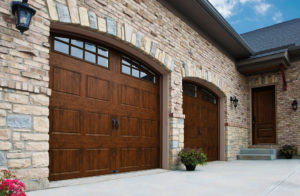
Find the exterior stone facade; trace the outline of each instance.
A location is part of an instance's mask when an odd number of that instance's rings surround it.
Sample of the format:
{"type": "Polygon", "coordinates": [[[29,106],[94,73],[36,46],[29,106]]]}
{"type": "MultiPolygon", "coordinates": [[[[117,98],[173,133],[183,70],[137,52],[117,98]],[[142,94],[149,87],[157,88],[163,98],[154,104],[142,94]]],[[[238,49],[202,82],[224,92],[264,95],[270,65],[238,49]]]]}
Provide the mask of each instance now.
{"type": "Polygon", "coordinates": [[[113,37],[121,42],[124,42],[150,56],[169,71],[169,136],[168,140],[169,146],[169,168],[176,168],[178,152],[184,147],[184,116],[182,106],[182,81],[187,78],[199,78],[209,85],[213,85],[225,96],[223,105],[225,128],[225,145],[226,152],[225,157],[229,160],[236,159],[236,155],[240,148],[248,147],[250,120],[250,89],[248,83],[248,79],[237,71],[234,60],[216,44],[202,33],[197,31],[156,1],[120,0],[109,1],[105,0],[87,0],[83,1],[71,0],[32,0],[28,2],[36,9],[37,13],[33,18],[30,30],[21,35],[15,27],[13,18],[10,13],[10,0],[5,0],[0,3],[0,66],[1,70],[0,77],[1,90],[0,95],[0,167],[8,168],[14,171],[19,178],[23,179],[30,189],[42,188],[48,186],[49,144],[49,111],[48,106],[51,93],[49,86],[49,47],[50,25],[54,22],[67,23],[82,27],[113,37]],[[237,108],[233,107],[229,99],[231,95],[239,98],[239,104],[237,108]]]}

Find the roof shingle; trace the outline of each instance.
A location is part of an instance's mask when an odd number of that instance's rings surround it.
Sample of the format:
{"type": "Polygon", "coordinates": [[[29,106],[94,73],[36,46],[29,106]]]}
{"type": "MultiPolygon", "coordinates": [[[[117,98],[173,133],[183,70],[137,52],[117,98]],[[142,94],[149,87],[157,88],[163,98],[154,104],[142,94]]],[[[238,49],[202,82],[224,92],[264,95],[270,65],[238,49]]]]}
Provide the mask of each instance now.
{"type": "Polygon", "coordinates": [[[242,34],[241,35],[244,40],[245,40],[255,53],[259,53],[263,51],[270,52],[270,50],[274,49],[275,51],[278,50],[282,50],[283,48],[287,48],[290,46],[300,46],[300,18],[296,19],[281,23],[249,32],[242,34]]]}

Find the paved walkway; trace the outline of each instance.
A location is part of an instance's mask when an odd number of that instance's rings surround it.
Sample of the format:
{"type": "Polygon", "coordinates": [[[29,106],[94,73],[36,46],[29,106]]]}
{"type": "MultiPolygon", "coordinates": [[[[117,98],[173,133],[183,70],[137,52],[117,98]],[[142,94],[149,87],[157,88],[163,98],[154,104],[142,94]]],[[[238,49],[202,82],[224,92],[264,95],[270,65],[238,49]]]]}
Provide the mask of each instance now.
{"type": "Polygon", "coordinates": [[[154,174],[143,174],[140,176],[132,176],[125,175],[120,179],[111,180],[100,182],[85,184],[76,185],[57,188],[52,188],[40,191],[28,192],[28,196],[103,196],[194,196],[283,196],[300,196],[300,160],[276,160],[274,161],[242,161],[220,162],[213,162],[204,167],[198,167],[196,172],[176,171],[165,171],[154,174]]]}

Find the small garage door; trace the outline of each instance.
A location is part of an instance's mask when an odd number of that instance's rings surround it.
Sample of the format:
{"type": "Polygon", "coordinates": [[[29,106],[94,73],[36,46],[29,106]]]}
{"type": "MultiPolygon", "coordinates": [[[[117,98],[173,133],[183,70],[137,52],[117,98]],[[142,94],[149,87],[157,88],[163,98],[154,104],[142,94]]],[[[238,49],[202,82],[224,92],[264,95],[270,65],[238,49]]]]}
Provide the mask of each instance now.
{"type": "Polygon", "coordinates": [[[52,39],[52,51],[50,55],[50,84],[52,91],[50,102],[50,180],[58,180],[137,170],[156,168],[160,166],[160,143],[159,76],[143,65],[131,58],[111,49],[86,41],[55,35],[52,39]]]}
{"type": "Polygon", "coordinates": [[[185,115],[184,132],[184,139],[185,147],[192,148],[201,148],[207,156],[209,161],[219,160],[219,146],[218,111],[218,100],[217,96],[205,88],[191,83],[183,82],[183,110],[185,115]]]}

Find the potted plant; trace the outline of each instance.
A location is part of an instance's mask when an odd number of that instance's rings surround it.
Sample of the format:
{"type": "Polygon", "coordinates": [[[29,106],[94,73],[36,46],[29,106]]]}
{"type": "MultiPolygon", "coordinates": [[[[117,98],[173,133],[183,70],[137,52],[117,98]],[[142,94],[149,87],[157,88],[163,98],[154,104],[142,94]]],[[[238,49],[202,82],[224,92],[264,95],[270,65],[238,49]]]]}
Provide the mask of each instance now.
{"type": "Polygon", "coordinates": [[[281,147],[280,152],[280,153],[286,157],[287,159],[291,159],[293,156],[297,154],[297,147],[294,145],[285,145],[281,147]]]}
{"type": "Polygon", "coordinates": [[[26,196],[25,192],[26,188],[25,184],[18,179],[8,170],[0,170],[0,196],[26,196]]]}
{"type": "Polygon", "coordinates": [[[207,164],[206,163],[207,158],[205,154],[203,153],[201,149],[194,149],[186,148],[182,150],[181,150],[178,155],[180,159],[180,160],[185,166],[187,171],[194,171],[196,167],[198,164],[203,165],[207,164]]]}

